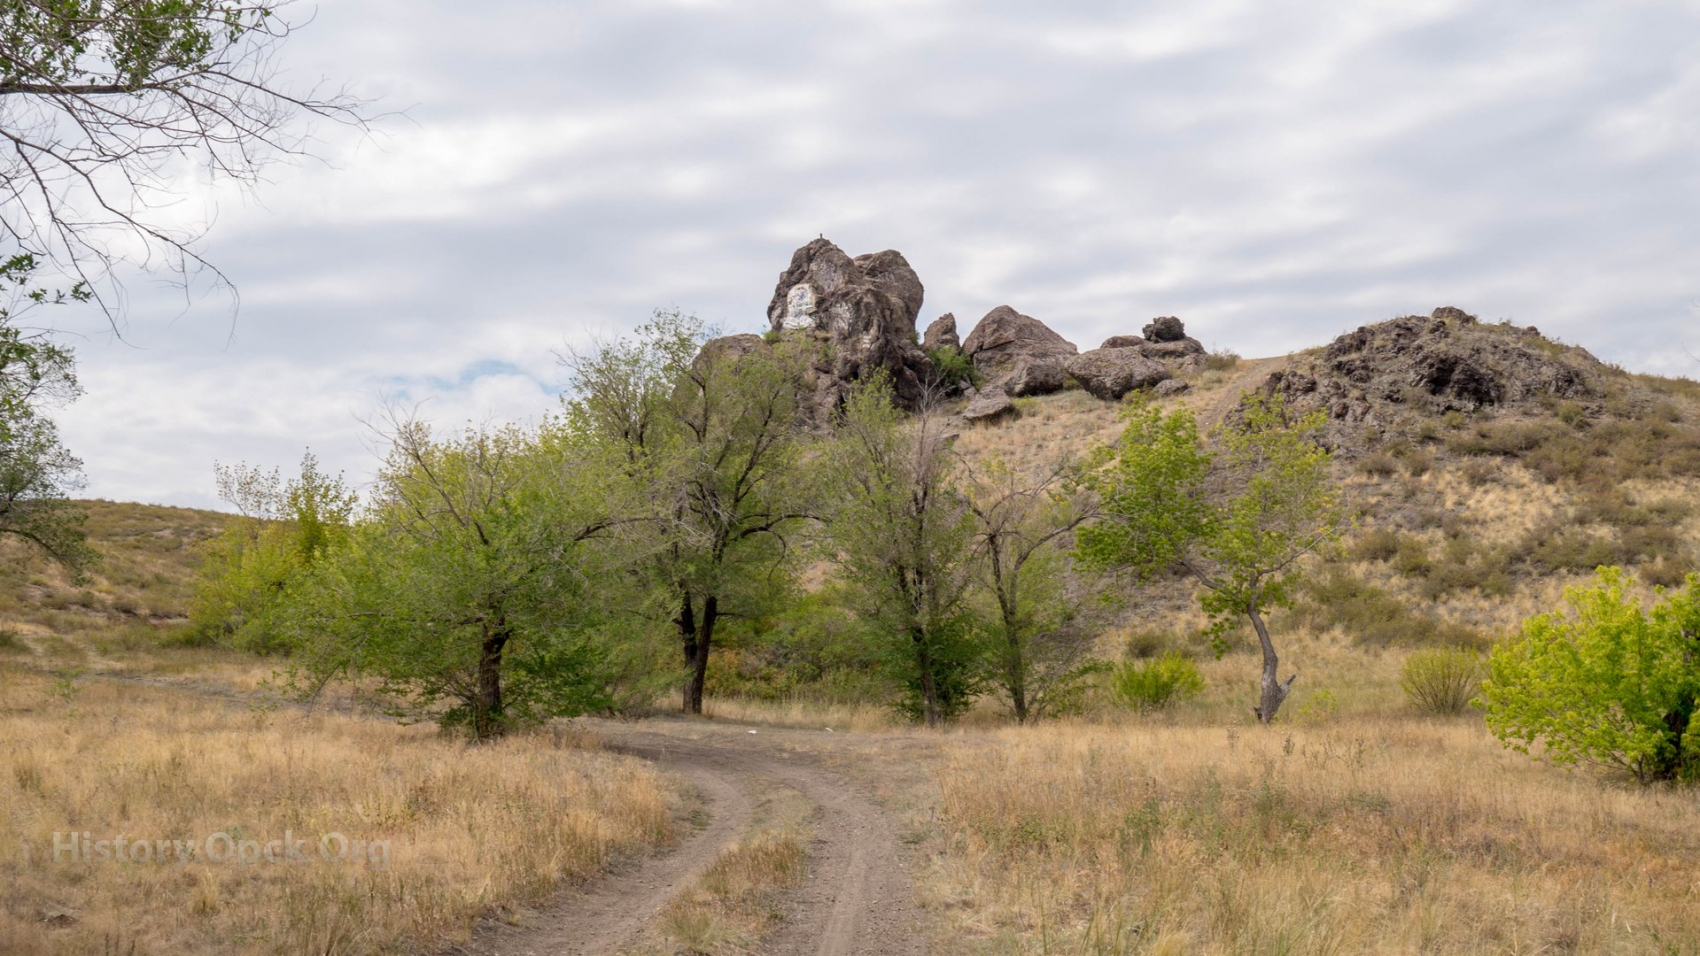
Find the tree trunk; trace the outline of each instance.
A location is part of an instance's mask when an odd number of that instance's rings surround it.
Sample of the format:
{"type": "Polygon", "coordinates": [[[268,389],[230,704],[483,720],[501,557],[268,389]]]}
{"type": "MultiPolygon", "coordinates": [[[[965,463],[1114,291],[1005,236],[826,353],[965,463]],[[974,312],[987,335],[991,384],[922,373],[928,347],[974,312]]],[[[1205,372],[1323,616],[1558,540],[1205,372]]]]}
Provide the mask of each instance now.
{"type": "Polygon", "coordinates": [[[1012,639],[1009,643],[1006,673],[1013,711],[1019,724],[1026,724],[1030,717],[1026,681],[1026,656],[1020,642],[1012,639]]]}
{"type": "Polygon", "coordinates": [[[924,724],[928,727],[938,727],[942,722],[942,717],[938,689],[932,664],[931,656],[924,632],[918,630],[911,633],[912,639],[916,652],[916,662],[919,669],[919,684],[921,692],[924,724]]]}
{"type": "Polygon", "coordinates": [[[712,595],[705,599],[700,621],[695,613],[688,591],[683,597],[681,612],[677,620],[681,636],[687,675],[683,693],[683,712],[699,716],[702,712],[705,682],[710,650],[718,616],[718,599],[712,595]]]}
{"type": "Polygon", "coordinates": [[[502,655],[510,635],[504,623],[498,620],[496,625],[485,625],[473,704],[473,729],[476,740],[486,740],[501,736],[506,728],[503,710],[501,679],[502,655]]]}
{"type": "Polygon", "coordinates": [[[1290,675],[1284,683],[1278,679],[1279,660],[1258,606],[1255,602],[1247,606],[1247,612],[1260,641],[1263,657],[1260,702],[1255,713],[1260,723],[1267,725],[1272,723],[1278,710],[1286,698],[1297,675],[1290,675]]]}

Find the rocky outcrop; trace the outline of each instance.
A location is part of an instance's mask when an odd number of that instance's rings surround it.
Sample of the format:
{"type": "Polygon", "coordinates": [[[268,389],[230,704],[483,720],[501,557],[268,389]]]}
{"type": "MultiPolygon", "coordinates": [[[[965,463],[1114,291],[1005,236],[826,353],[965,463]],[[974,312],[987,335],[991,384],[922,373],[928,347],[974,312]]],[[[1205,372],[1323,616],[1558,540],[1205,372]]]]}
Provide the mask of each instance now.
{"type": "Polygon", "coordinates": [[[945,313],[928,326],[923,337],[922,345],[925,350],[930,352],[945,347],[961,350],[961,342],[959,338],[954,313],[945,313]]]}
{"type": "Polygon", "coordinates": [[[981,319],[963,344],[963,351],[980,374],[1012,396],[1047,394],[1062,389],[1067,383],[1066,361],[1077,354],[1077,348],[1038,320],[1003,305],[994,309],[981,319]]]}
{"type": "Polygon", "coordinates": [[[998,388],[990,388],[976,394],[969,402],[962,413],[962,417],[965,421],[976,422],[991,422],[1007,417],[1012,417],[1017,414],[1013,401],[1007,393],[998,388]]]}
{"type": "Polygon", "coordinates": [[[693,362],[697,367],[709,362],[736,361],[749,355],[769,348],[767,342],[760,336],[752,334],[736,334],[717,338],[706,342],[693,362]]]}
{"type": "Polygon", "coordinates": [[[769,325],[780,334],[811,336],[818,344],[811,382],[810,417],[823,423],[843,401],[852,383],[879,369],[889,374],[899,406],[917,408],[926,393],[924,384],[935,378],[930,361],[916,341],[916,323],[925,293],[916,273],[895,249],[851,258],[832,242],[820,237],[797,250],[779,279],[768,309],[769,325]]]}
{"type": "Polygon", "coordinates": [[[1266,394],[1282,393],[1298,410],[1322,409],[1328,414],[1337,443],[1361,442],[1365,425],[1375,432],[1408,415],[1425,419],[1450,412],[1519,404],[1553,397],[1581,400],[1602,395],[1598,361],[1583,349],[1552,342],[1507,325],[1485,325],[1456,307],[1441,307],[1428,316],[1412,315],[1362,327],[1338,337],[1318,354],[1272,374],[1261,389],[1266,394]]]}
{"type": "Polygon", "coordinates": [[[1108,338],[1101,344],[1100,348],[1137,348],[1146,344],[1146,340],[1140,336],[1132,335],[1116,335],[1108,338]]]}
{"type": "Polygon", "coordinates": [[[1145,339],[1153,343],[1172,342],[1179,341],[1186,338],[1184,324],[1176,317],[1172,316],[1156,317],[1142,329],[1142,333],[1145,339]]]}
{"type": "Polygon", "coordinates": [[[1169,371],[1161,364],[1146,357],[1140,348],[1097,348],[1068,359],[1065,369],[1086,391],[1098,398],[1109,401],[1119,400],[1130,391],[1153,386],[1170,378],[1169,371]]]}

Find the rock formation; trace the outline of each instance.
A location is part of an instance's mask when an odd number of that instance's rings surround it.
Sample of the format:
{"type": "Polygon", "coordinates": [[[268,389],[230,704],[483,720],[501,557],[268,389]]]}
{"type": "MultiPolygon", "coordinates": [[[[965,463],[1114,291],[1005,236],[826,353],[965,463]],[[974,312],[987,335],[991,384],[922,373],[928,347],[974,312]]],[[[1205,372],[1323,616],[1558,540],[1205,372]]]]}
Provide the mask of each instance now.
{"type": "Polygon", "coordinates": [[[1134,335],[1116,335],[1108,338],[1101,344],[1100,348],[1137,348],[1146,344],[1146,340],[1140,336],[1134,335]]]}
{"type": "Polygon", "coordinates": [[[1162,365],[1146,357],[1138,347],[1094,349],[1070,358],[1066,364],[1066,370],[1085,390],[1099,399],[1116,402],[1131,390],[1154,386],[1170,377],[1169,371],[1162,365]]]}
{"type": "Polygon", "coordinates": [[[959,338],[954,313],[945,313],[928,326],[923,337],[922,346],[928,352],[945,347],[961,350],[961,342],[959,338]]]}
{"type": "Polygon", "coordinates": [[[1077,348],[1038,320],[1003,305],[994,309],[981,319],[963,344],[963,352],[986,380],[1012,396],[1047,394],[1062,389],[1067,383],[1066,361],[1077,354],[1077,348]]]}
{"type": "Polygon", "coordinates": [[[962,414],[963,420],[974,422],[989,422],[1016,415],[1016,410],[1011,398],[1000,389],[990,388],[976,394],[968,403],[962,414]]]}
{"type": "Polygon", "coordinates": [[[1176,317],[1172,316],[1156,317],[1142,329],[1143,338],[1154,343],[1181,341],[1186,338],[1184,324],[1176,317]]]}
{"type": "Polygon", "coordinates": [[[797,250],[777,283],[767,314],[772,329],[783,334],[812,336],[820,345],[813,370],[810,416],[819,423],[843,402],[851,384],[874,370],[883,368],[890,376],[898,405],[913,409],[924,399],[924,384],[935,377],[930,361],[916,342],[916,322],[925,295],[922,283],[899,251],[889,250],[851,258],[828,239],[818,238],[797,250]]]}
{"type": "Polygon", "coordinates": [[[1340,425],[1383,427],[1401,416],[1433,417],[1451,411],[1473,411],[1482,407],[1514,405],[1547,396],[1583,400],[1601,395],[1597,360],[1581,348],[1554,344],[1522,329],[1500,325],[1484,325],[1464,311],[1448,305],[1427,316],[1413,315],[1365,326],[1336,338],[1321,353],[1271,375],[1262,388],[1266,394],[1282,393],[1300,410],[1322,408],[1336,425],[1333,430],[1340,439],[1362,432],[1340,429],[1340,425]]]}

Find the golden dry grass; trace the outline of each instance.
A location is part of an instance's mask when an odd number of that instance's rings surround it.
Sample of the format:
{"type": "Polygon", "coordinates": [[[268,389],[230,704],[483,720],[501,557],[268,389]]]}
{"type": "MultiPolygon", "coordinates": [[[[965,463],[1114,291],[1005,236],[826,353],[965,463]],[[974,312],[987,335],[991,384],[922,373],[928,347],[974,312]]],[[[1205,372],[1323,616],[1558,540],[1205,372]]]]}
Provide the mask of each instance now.
{"type": "Polygon", "coordinates": [[[1056,727],[998,733],[983,746],[959,749],[939,773],[941,851],[929,868],[931,902],[951,920],[948,951],[1016,953],[1689,953],[1700,951],[1700,809],[1692,792],[1621,789],[1543,766],[1501,749],[1474,720],[1443,723],[1382,718],[1260,729],[1216,726],[1056,727]]]}
{"type": "Polygon", "coordinates": [[[780,786],[769,791],[758,806],[752,827],[737,843],[725,849],[698,882],[671,901],[661,915],[658,927],[629,951],[632,956],[686,953],[707,956],[728,956],[759,951],[760,939],[774,928],[781,917],[778,894],[802,881],[806,874],[806,845],[810,837],[809,820],[816,808],[801,792],[780,786]]]}
{"type": "Polygon", "coordinates": [[[476,748],[434,733],[346,715],[256,710],[167,690],[103,681],[79,685],[0,667],[0,951],[12,956],[45,954],[208,952],[251,954],[353,954],[401,951],[420,941],[462,936],[475,914],[549,894],[561,881],[591,876],[620,854],[641,853],[673,838],[673,799],[659,774],[642,761],[592,752],[570,735],[534,735],[476,748]],[[216,832],[257,841],[340,833],[351,840],[388,841],[387,865],[318,860],[310,843],[307,863],[214,863],[202,855],[190,863],[53,861],[54,834],[85,830],[95,839],[183,840],[200,847],[216,832]]]}

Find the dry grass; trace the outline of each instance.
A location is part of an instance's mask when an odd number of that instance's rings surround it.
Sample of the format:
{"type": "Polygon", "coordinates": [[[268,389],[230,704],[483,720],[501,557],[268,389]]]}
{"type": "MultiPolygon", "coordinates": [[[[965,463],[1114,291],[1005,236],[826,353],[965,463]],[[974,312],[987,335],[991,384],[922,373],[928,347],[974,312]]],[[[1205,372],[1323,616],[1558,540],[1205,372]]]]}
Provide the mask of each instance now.
{"type": "Polygon", "coordinates": [[[1504,751],[1473,721],[1441,723],[1368,719],[1264,730],[1215,726],[1060,727],[999,733],[985,746],[957,751],[939,774],[941,849],[928,874],[932,903],[951,918],[952,951],[1016,953],[1692,953],[1700,950],[1700,811],[1691,792],[1616,790],[1582,775],[1567,775],[1504,751]]]}
{"type": "Polygon", "coordinates": [[[417,728],[341,715],[255,710],[173,691],[101,681],[78,684],[0,667],[0,951],[12,956],[43,954],[209,952],[252,954],[348,954],[394,952],[413,941],[462,936],[475,914],[546,895],[562,881],[591,876],[617,855],[642,852],[672,839],[674,814],[661,776],[640,761],[591,752],[570,735],[528,736],[477,749],[417,728]],[[264,863],[82,863],[53,859],[54,832],[88,831],[94,839],[182,840],[200,846],[215,832],[258,841],[281,839],[287,830],[310,839],[335,832],[354,840],[388,841],[387,865],[348,862],[264,863]]]}
{"type": "Polygon", "coordinates": [[[870,732],[891,729],[900,725],[901,721],[890,705],[871,703],[825,703],[800,697],[781,701],[765,701],[746,698],[712,697],[704,701],[703,715],[709,719],[807,729],[830,729],[836,732],[870,732]]]}
{"type": "Polygon", "coordinates": [[[664,954],[685,953],[718,956],[758,951],[761,938],[780,921],[779,893],[802,882],[806,872],[806,845],[810,837],[808,822],[816,808],[800,791],[776,787],[759,805],[751,831],[736,844],[726,849],[697,884],[673,899],[661,915],[658,931],[628,952],[635,954],[664,954]]]}

